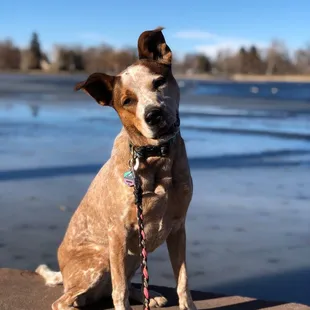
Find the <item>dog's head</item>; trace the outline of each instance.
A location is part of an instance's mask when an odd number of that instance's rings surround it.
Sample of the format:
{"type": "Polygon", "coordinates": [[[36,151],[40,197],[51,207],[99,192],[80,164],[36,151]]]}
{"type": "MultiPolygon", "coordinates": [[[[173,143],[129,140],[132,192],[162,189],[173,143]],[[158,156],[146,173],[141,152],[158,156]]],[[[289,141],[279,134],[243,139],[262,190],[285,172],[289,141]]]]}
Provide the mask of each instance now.
{"type": "Polygon", "coordinates": [[[151,31],[146,31],[141,34],[138,40],[138,50],[139,60],[135,63],[127,68],[117,76],[112,76],[102,73],[95,73],[90,75],[86,81],[78,83],[74,89],[78,90],[82,89],[92,97],[100,104],[104,106],[112,106],[117,112],[125,128],[131,137],[139,136],[146,138],[148,143],[156,144],[167,140],[178,132],[180,123],[178,114],[179,100],[179,88],[177,83],[173,76],[171,68],[172,62],[172,52],[166,43],[162,31],[161,27],[151,31]]]}

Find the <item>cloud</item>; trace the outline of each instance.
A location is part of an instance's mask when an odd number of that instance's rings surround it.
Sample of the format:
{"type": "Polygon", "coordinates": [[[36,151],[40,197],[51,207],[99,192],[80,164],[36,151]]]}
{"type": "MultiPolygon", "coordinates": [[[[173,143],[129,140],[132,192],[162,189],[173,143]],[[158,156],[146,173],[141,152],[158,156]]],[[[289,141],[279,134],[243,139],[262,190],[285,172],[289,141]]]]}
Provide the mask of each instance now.
{"type": "Polygon", "coordinates": [[[175,37],[179,38],[188,39],[215,39],[219,37],[217,35],[210,32],[195,30],[190,30],[188,31],[181,31],[176,33],[175,36],[175,37]]]}
{"type": "Polygon", "coordinates": [[[206,31],[194,30],[190,30],[186,31],[181,31],[176,33],[175,36],[180,39],[193,40],[195,41],[195,46],[192,45],[195,52],[203,53],[210,57],[215,58],[219,50],[228,50],[232,52],[235,52],[239,50],[241,46],[245,47],[249,47],[252,45],[254,45],[260,49],[266,48],[269,43],[252,40],[246,39],[248,38],[230,37],[222,36],[217,34],[206,31]]]}

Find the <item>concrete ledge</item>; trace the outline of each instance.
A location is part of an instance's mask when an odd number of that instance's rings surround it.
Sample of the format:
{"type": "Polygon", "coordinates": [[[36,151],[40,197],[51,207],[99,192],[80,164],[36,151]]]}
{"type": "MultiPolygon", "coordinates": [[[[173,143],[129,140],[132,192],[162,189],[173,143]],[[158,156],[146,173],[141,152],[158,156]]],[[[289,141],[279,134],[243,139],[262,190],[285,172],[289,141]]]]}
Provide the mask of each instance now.
{"type": "MultiPolygon", "coordinates": [[[[45,286],[43,280],[36,273],[29,271],[6,269],[0,269],[0,310],[51,310],[51,305],[62,293],[62,286],[51,288],[45,286]]],[[[296,310],[310,309],[310,307],[304,305],[289,303],[271,302],[236,296],[226,296],[208,293],[193,291],[193,298],[198,309],[224,309],[231,310],[236,309],[245,310],[268,309],[278,310],[279,309],[298,309],[296,310]]],[[[177,301],[175,290],[171,288],[159,287],[152,287],[166,296],[169,300],[169,304],[167,308],[176,309],[177,301]]],[[[83,309],[88,310],[96,310],[109,309],[114,308],[110,299],[103,301],[99,304],[83,309]]],[[[141,305],[133,305],[133,309],[142,309],[141,305]]]]}

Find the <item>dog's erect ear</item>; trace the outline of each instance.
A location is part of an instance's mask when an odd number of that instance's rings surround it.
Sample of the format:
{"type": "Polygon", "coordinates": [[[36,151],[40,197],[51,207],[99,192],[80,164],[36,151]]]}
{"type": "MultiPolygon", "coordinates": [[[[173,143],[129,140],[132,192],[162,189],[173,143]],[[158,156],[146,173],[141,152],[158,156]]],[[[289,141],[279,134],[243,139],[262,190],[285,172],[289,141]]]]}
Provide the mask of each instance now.
{"type": "Polygon", "coordinates": [[[94,73],[89,76],[87,80],[76,84],[75,89],[77,91],[82,89],[85,92],[96,100],[100,104],[104,106],[112,105],[113,89],[115,81],[115,77],[102,73],[94,73]]]}
{"type": "Polygon", "coordinates": [[[162,63],[166,64],[171,65],[172,61],[172,53],[169,47],[166,43],[165,39],[162,33],[163,27],[158,28],[150,31],[146,31],[141,34],[138,40],[138,47],[139,59],[146,59],[155,60],[162,63]]]}

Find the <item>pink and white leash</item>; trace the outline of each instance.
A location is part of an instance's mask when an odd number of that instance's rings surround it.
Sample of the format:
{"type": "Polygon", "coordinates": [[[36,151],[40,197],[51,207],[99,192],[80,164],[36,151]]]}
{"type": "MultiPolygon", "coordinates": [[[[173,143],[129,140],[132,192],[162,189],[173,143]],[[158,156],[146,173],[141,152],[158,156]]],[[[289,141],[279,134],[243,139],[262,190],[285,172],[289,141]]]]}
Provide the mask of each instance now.
{"type": "Polygon", "coordinates": [[[137,216],[139,231],[139,244],[141,251],[140,253],[141,261],[142,282],[144,299],[143,304],[144,306],[144,310],[151,310],[149,305],[150,301],[149,290],[149,277],[147,263],[147,257],[148,255],[146,247],[146,237],[144,229],[143,217],[142,198],[142,193],[141,181],[139,177],[135,172],[136,172],[139,166],[139,158],[133,158],[133,163],[132,161],[131,168],[132,172],[134,181],[134,191],[135,203],[137,210],[137,216]]]}

